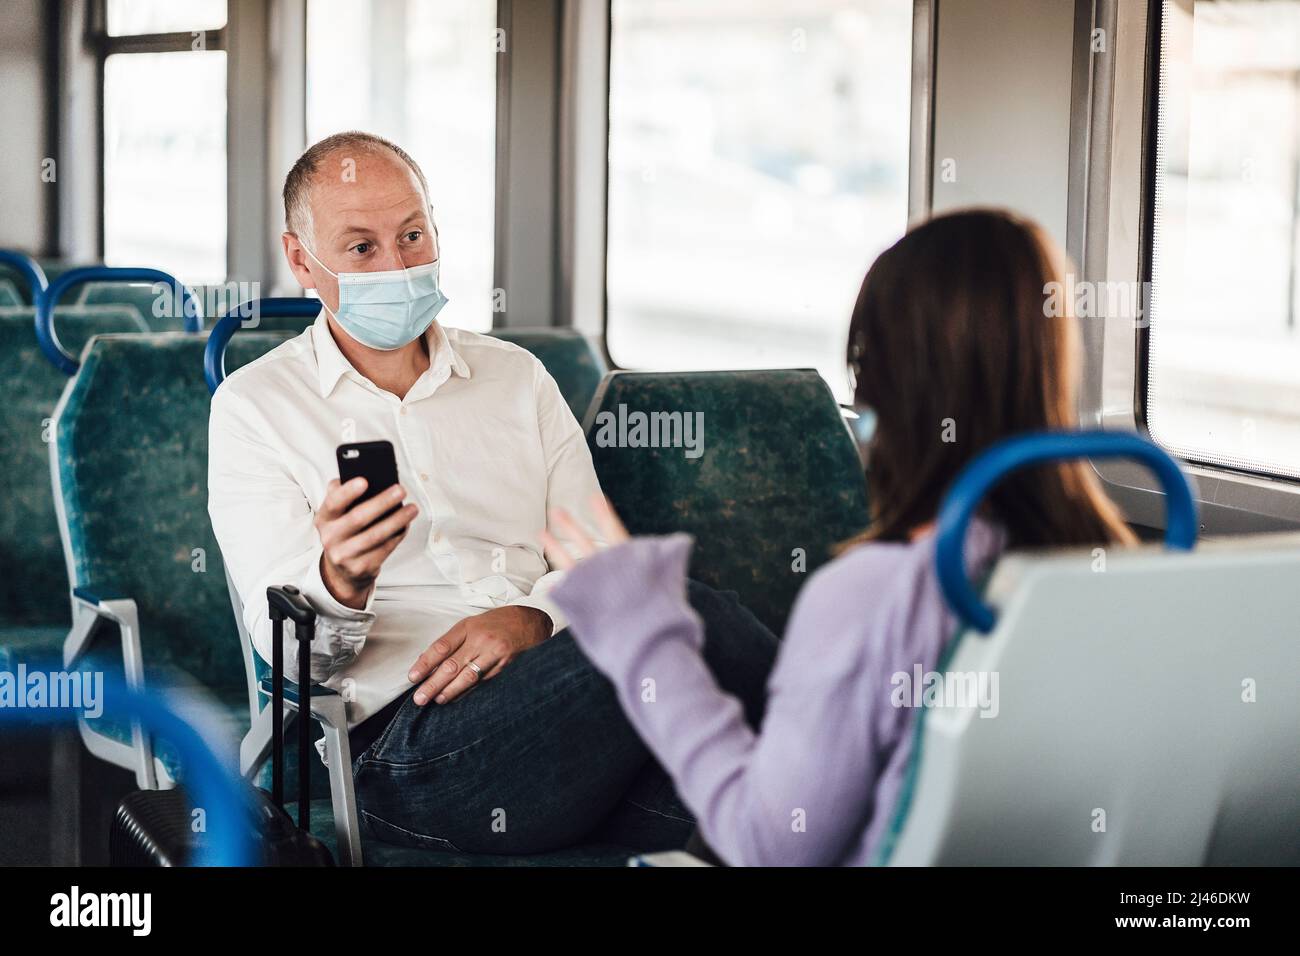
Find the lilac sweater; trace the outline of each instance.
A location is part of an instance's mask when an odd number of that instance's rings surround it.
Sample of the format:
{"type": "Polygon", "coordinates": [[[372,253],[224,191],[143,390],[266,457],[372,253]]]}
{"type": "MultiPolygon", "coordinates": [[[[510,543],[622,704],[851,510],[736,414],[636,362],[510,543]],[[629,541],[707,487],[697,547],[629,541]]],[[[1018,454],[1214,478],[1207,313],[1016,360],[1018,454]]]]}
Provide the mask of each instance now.
{"type": "MultiPolygon", "coordinates": [[[[685,583],[692,538],[685,534],[638,538],[599,553],[577,565],[549,594],[569,618],[571,633],[596,666],[612,680],[629,720],[674,780],[680,797],[696,816],[704,839],[730,865],[867,865],[888,826],[909,759],[915,708],[891,705],[894,673],[932,670],[958,625],[942,599],[934,568],[935,538],[930,533],[909,544],[871,543],[856,547],[814,574],[799,595],[769,681],[766,713],[760,735],[748,728],[739,701],[719,688],[701,655],[702,625],[687,602],[685,583]],[[653,679],[654,695],[645,693],[647,679],[653,679]]],[[[965,550],[968,570],[984,569],[1001,549],[1002,534],[979,520],[972,523],[965,550]]]]}

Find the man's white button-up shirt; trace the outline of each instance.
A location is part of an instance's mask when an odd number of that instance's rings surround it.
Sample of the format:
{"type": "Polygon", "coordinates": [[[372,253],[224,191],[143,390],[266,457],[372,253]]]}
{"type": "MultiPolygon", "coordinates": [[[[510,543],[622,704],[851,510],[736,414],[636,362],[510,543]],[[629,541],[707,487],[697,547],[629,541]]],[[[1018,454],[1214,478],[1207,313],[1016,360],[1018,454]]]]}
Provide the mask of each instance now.
{"type": "MultiPolygon", "coordinates": [[[[270,661],[271,635],[264,590],[272,584],[294,584],[302,590],[319,614],[312,650],[311,677],[344,694],[352,727],[411,688],[406,675],[419,654],[462,618],[511,603],[545,610],[558,632],[566,622],[545,594],[560,572],[550,571],[536,538],[553,506],[581,514],[599,487],[583,432],[544,366],[528,351],[495,338],[432,324],[426,335],[431,364],[402,399],[375,386],[353,367],[338,348],[323,312],[310,329],[227,377],[212,399],[209,438],[209,512],[226,567],[243,604],[243,621],[260,656],[270,661]],[[339,444],[383,439],[393,443],[401,483],[420,510],[403,541],[386,560],[364,610],[343,606],[325,589],[320,572],[322,548],[313,520],[330,480],[338,477],[336,449],[339,444]]],[[[296,643],[287,627],[284,656],[290,675],[296,673],[296,643]]]]}

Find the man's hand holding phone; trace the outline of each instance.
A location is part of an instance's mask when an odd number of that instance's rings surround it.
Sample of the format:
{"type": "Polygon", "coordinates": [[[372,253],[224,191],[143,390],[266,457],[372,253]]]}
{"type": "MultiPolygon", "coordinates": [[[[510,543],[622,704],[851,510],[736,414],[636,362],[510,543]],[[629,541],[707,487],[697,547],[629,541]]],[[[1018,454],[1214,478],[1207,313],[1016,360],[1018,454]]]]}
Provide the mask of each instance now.
{"type": "Polygon", "coordinates": [[[330,482],[324,499],[315,516],[315,524],[322,544],[321,573],[324,584],[334,598],[346,606],[359,609],[364,607],[384,561],[403,540],[411,522],[419,512],[414,503],[398,508],[407,493],[398,483],[363,502],[357,503],[367,490],[368,480],[361,476],[341,483],[336,479],[330,482]],[[398,509],[380,521],[375,521],[394,508],[398,509]]]}

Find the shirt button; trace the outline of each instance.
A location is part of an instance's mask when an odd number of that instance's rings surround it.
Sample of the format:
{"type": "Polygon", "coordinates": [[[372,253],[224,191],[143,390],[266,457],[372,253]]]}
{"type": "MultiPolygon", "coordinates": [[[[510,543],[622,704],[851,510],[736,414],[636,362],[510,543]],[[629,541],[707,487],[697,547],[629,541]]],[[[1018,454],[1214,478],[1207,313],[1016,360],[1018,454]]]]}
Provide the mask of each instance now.
{"type": "Polygon", "coordinates": [[[400,414],[404,416],[408,414],[408,409],[405,405],[401,409],[400,414]]]}
{"type": "Polygon", "coordinates": [[[429,480],[429,476],[425,473],[421,472],[420,475],[420,479],[427,482],[429,480]]]}

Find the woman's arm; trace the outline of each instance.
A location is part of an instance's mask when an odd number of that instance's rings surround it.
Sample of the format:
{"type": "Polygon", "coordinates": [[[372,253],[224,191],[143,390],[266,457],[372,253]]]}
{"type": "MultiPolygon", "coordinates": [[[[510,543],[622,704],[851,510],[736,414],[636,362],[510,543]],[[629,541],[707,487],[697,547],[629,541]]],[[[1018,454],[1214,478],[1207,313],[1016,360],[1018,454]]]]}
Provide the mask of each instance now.
{"type": "Polygon", "coordinates": [[[685,579],[691,539],[681,534],[657,538],[639,538],[587,557],[552,591],[581,647],[613,682],[629,720],[673,778],[681,796],[696,815],[705,839],[724,860],[735,865],[827,865],[839,862],[852,848],[870,815],[877,764],[862,665],[862,615],[843,612],[855,602],[818,574],[797,604],[768,688],[769,694],[761,736],[747,726],[739,700],[721,690],[699,652],[706,635],[686,596],[685,579]]]}

